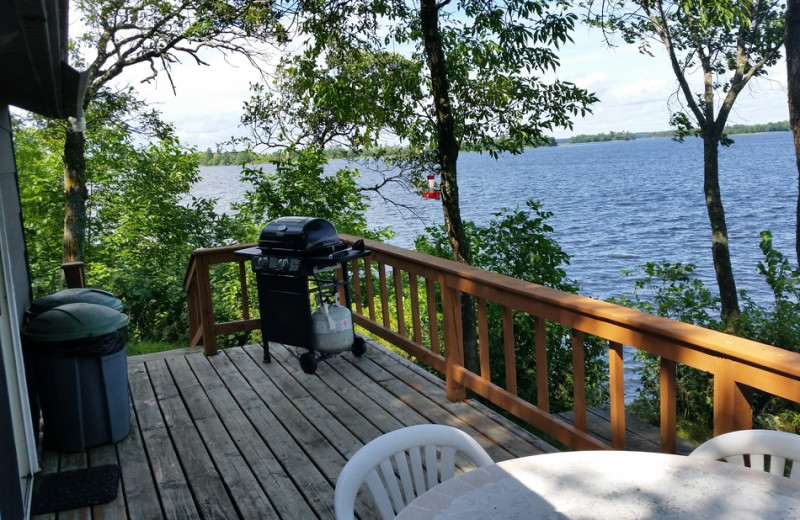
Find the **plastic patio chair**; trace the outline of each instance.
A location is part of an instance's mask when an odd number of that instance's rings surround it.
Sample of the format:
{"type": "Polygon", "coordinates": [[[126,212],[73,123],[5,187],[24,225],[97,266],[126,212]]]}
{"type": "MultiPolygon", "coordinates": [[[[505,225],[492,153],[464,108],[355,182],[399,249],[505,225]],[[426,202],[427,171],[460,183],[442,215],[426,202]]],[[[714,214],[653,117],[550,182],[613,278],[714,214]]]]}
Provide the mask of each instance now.
{"type": "Polygon", "coordinates": [[[357,451],[346,464],[338,477],[335,489],[334,503],[337,520],[352,520],[354,516],[355,498],[362,485],[365,481],[384,520],[393,519],[407,504],[432,487],[453,477],[455,473],[456,453],[460,453],[476,467],[491,465],[493,461],[486,451],[472,438],[462,431],[446,425],[425,424],[402,428],[385,434],[371,441],[357,451]]]}
{"type": "Polygon", "coordinates": [[[800,435],[791,433],[768,430],[743,430],[723,434],[706,441],[695,449],[689,456],[694,457],[700,457],[717,460],[724,460],[728,462],[743,465],[800,481],[800,435]]]}

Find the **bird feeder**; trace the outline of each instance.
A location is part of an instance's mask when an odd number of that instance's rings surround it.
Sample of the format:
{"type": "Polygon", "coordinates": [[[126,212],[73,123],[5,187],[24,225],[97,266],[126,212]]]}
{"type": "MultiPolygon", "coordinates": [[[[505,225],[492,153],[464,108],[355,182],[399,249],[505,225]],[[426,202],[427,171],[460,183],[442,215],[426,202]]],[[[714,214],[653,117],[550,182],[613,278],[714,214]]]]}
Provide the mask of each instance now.
{"type": "Polygon", "coordinates": [[[435,181],[435,177],[432,173],[427,176],[428,189],[423,195],[423,199],[431,199],[440,200],[440,191],[436,190],[435,181]]]}

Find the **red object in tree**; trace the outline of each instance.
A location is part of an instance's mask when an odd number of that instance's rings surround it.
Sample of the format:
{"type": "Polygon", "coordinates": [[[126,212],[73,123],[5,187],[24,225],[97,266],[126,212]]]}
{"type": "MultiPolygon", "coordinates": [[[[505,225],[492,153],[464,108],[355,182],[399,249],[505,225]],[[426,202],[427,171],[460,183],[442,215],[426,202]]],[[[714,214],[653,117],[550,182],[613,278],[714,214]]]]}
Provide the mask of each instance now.
{"type": "Polygon", "coordinates": [[[438,200],[440,199],[440,195],[439,191],[435,189],[435,178],[433,174],[429,174],[427,177],[428,186],[428,190],[423,195],[423,199],[433,199],[438,200]]]}

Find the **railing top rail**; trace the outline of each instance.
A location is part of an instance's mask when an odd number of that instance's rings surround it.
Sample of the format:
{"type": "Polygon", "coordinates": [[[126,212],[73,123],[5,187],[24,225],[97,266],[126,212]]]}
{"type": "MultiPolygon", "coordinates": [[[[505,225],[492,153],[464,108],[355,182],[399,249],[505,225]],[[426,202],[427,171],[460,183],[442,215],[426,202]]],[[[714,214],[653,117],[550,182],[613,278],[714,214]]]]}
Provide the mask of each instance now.
{"type": "MultiPolygon", "coordinates": [[[[519,296],[595,320],[632,330],[640,331],[686,347],[730,358],[745,363],[754,365],[795,378],[800,378],[800,354],[757,342],[670,319],[645,313],[640,311],[583,296],[567,293],[532,283],[398,247],[370,240],[365,240],[366,247],[374,252],[396,257],[407,263],[415,263],[428,268],[432,267],[444,274],[458,277],[468,281],[499,288],[507,293],[519,296]]],[[[342,234],[340,238],[349,243],[354,242],[358,237],[342,234]]]]}
{"type": "Polygon", "coordinates": [[[257,246],[257,243],[253,243],[251,244],[236,244],[232,245],[208,248],[199,248],[192,251],[189,256],[193,257],[202,255],[215,254],[222,254],[234,252],[243,249],[257,246]]]}
{"type": "Polygon", "coordinates": [[[199,248],[192,251],[188,262],[183,281],[184,288],[188,288],[191,279],[196,268],[197,258],[205,256],[219,258],[223,258],[234,253],[239,250],[257,246],[257,243],[251,244],[239,244],[226,246],[207,248],[199,248]]]}

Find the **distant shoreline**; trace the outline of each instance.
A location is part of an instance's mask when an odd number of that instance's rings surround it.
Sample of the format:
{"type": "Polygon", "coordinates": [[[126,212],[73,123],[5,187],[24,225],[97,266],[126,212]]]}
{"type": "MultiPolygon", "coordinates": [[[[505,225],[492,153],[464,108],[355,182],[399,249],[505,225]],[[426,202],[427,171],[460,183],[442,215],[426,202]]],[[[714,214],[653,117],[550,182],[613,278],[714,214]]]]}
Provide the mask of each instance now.
{"type": "MultiPolygon", "coordinates": [[[[619,132],[612,131],[608,133],[590,134],[582,134],[566,138],[557,139],[556,141],[559,145],[564,144],[577,144],[622,141],[626,141],[649,138],[672,138],[676,135],[672,129],[667,131],[645,132],[638,132],[634,133],[625,131],[619,132]]],[[[785,121],[751,125],[732,125],[725,128],[725,135],[736,135],[766,133],[777,132],[786,132],[791,131],[789,120],[785,121]]]]}
{"type": "MultiPolygon", "coordinates": [[[[665,131],[641,132],[631,132],[625,131],[594,134],[583,134],[566,138],[551,138],[549,144],[542,143],[546,146],[555,146],[594,143],[628,141],[640,139],[665,138],[674,138],[674,130],[665,131]]],[[[236,166],[242,164],[263,164],[272,162],[277,158],[276,154],[260,154],[250,151],[222,151],[212,152],[210,148],[203,152],[198,152],[199,166],[205,167],[222,166],[236,166]]],[[[725,129],[726,135],[740,135],[791,131],[789,120],[785,121],[751,125],[731,125],[725,129]]],[[[326,150],[326,157],[330,159],[348,158],[337,150],[326,150]]],[[[368,156],[370,152],[365,152],[364,157],[368,156]]],[[[475,150],[462,150],[466,152],[475,150]]]]}

